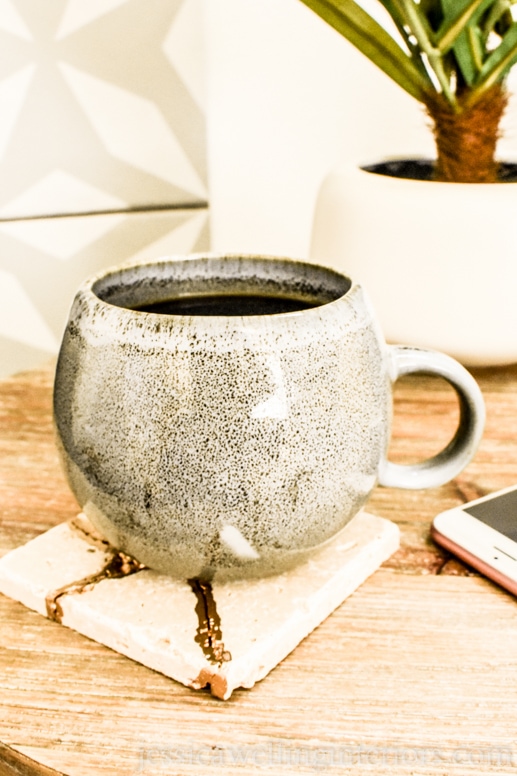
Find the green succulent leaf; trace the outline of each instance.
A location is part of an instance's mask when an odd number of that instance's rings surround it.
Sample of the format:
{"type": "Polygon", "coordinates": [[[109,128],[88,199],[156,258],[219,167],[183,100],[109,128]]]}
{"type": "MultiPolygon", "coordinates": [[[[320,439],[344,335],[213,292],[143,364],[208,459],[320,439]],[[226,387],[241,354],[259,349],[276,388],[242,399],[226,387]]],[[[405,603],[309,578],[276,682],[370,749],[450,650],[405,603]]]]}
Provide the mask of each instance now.
{"type": "Polygon", "coordinates": [[[435,47],[435,35],[428,19],[422,8],[412,0],[392,0],[399,11],[405,18],[408,26],[415,38],[421,52],[427,59],[429,65],[440,85],[444,95],[455,108],[456,100],[450,82],[441,52],[435,47]]]}
{"type": "Polygon", "coordinates": [[[473,92],[473,101],[482,93],[498,82],[503,80],[512,66],[517,60],[517,22],[514,22],[504,36],[500,44],[490,55],[485,61],[479,75],[478,82],[474,85],[473,92]]]}
{"type": "Polygon", "coordinates": [[[424,101],[426,93],[434,87],[426,74],[398,44],[389,33],[353,0],[300,0],[344,37],[406,91],[419,101],[424,101]]]}
{"type": "MultiPolygon", "coordinates": [[[[459,70],[463,79],[468,86],[472,86],[478,77],[483,60],[483,42],[481,33],[476,24],[483,12],[493,4],[494,0],[446,0],[442,0],[445,17],[444,24],[451,27],[445,29],[446,35],[445,40],[447,47],[444,51],[452,46],[459,70]]],[[[442,46],[438,43],[440,50],[443,45],[443,36],[441,36],[442,46]]]]}
{"type": "Polygon", "coordinates": [[[394,0],[379,0],[379,1],[393,21],[406,45],[411,54],[413,63],[423,71],[425,71],[418,46],[410,29],[405,14],[401,13],[394,0]]]}
{"type": "Polygon", "coordinates": [[[425,15],[429,22],[429,23],[433,30],[438,30],[443,20],[443,12],[441,0],[420,0],[419,7],[421,11],[425,15]]]}
{"type": "Polygon", "coordinates": [[[452,48],[471,21],[480,16],[492,0],[474,0],[463,6],[458,7],[457,2],[444,0],[444,8],[448,11],[442,24],[438,30],[435,37],[435,44],[441,53],[445,54],[452,48]]]}
{"type": "Polygon", "coordinates": [[[470,51],[471,57],[476,73],[480,72],[483,66],[483,58],[486,52],[485,46],[483,44],[482,36],[478,28],[467,27],[466,34],[470,51]]]}
{"type": "Polygon", "coordinates": [[[487,12],[481,23],[481,28],[483,33],[485,44],[491,32],[495,31],[503,36],[513,23],[511,11],[512,0],[496,0],[487,12]]]}
{"type": "Polygon", "coordinates": [[[391,34],[354,0],[300,0],[309,8],[329,24],[398,84],[419,101],[426,102],[432,92],[440,92],[456,113],[477,101],[483,93],[493,85],[503,81],[509,70],[517,61],[517,22],[512,19],[511,8],[517,0],[377,0],[394,22],[400,36],[391,34]],[[501,41],[494,50],[493,39],[501,41]]]}

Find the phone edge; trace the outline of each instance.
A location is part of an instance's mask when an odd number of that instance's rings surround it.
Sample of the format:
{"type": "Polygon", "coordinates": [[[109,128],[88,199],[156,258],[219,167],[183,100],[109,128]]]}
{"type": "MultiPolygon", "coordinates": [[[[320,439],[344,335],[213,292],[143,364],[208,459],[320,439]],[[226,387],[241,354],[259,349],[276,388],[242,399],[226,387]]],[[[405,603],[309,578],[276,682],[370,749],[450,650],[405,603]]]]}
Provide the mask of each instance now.
{"type": "Polygon", "coordinates": [[[455,555],[460,559],[505,590],[511,593],[512,595],[517,596],[517,580],[512,579],[491,566],[440,532],[432,522],[431,527],[431,538],[438,544],[455,555]]]}

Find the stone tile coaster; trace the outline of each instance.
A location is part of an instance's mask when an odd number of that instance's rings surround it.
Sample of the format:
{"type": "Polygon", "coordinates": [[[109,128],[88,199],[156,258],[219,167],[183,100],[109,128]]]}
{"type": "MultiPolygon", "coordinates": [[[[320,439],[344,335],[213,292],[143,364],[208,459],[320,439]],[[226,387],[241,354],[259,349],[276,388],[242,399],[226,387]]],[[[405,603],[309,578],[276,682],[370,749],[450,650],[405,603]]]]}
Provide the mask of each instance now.
{"type": "Polygon", "coordinates": [[[390,521],[361,511],[343,531],[308,561],[292,570],[274,577],[209,584],[196,580],[177,580],[143,567],[131,558],[115,551],[93,529],[84,516],[52,529],[0,558],[0,592],[110,648],[195,689],[210,685],[212,695],[227,700],[236,687],[250,688],[263,678],[399,547],[399,529],[390,521]]]}

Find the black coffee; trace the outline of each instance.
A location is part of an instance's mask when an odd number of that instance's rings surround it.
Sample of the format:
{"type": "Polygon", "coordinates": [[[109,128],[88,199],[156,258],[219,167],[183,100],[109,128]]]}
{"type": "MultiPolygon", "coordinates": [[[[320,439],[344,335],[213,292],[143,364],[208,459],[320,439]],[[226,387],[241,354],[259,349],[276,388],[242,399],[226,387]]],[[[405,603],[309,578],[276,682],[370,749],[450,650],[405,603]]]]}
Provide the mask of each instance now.
{"type": "Polygon", "coordinates": [[[136,311],[170,315],[227,316],[267,315],[299,311],[319,306],[321,302],[303,300],[294,298],[264,295],[246,295],[228,294],[226,295],[204,295],[177,298],[130,308],[136,311]]]}

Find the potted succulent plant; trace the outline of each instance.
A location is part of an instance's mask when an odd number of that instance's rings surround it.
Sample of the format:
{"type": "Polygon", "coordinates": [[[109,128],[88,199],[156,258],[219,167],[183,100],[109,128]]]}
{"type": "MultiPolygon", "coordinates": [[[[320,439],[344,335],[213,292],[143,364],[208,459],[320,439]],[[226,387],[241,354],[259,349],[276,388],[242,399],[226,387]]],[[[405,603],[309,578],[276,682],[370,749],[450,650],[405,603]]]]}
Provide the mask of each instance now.
{"type": "Polygon", "coordinates": [[[517,361],[517,231],[514,226],[517,209],[517,164],[499,161],[496,152],[502,117],[508,101],[507,76],[517,57],[517,24],[512,15],[513,0],[378,0],[388,23],[383,26],[353,0],[301,0],[364,54],[401,87],[425,106],[435,139],[436,159],[386,160],[334,171],[324,182],[318,197],[313,233],[312,257],[338,265],[363,282],[372,296],[388,339],[407,340],[448,351],[468,364],[493,364],[517,361]]]}

